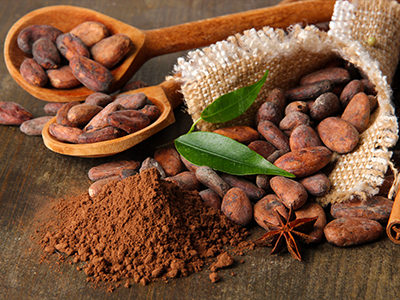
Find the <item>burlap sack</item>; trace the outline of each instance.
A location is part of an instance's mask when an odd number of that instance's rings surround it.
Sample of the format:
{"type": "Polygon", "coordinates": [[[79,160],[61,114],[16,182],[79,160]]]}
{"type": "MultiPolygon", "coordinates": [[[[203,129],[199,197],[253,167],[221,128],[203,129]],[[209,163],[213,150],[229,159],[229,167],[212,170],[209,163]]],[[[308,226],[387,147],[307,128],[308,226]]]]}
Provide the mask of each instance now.
{"type": "MultiPolygon", "coordinates": [[[[378,193],[388,167],[392,167],[390,148],[396,144],[398,137],[398,126],[391,100],[392,91],[390,85],[398,62],[400,50],[400,5],[394,1],[382,0],[348,1],[338,0],[335,5],[329,32],[323,32],[311,25],[303,29],[297,25],[289,28],[287,32],[279,29],[265,28],[259,31],[249,30],[242,35],[236,35],[203,49],[190,52],[187,57],[178,59],[174,72],[179,73],[184,97],[188,112],[194,120],[198,119],[202,111],[207,105],[220,96],[241,87],[249,85],[261,78],[265,71],[269,69],[269,75],[255,103],[242,117],[226,123],[217,125],[203,122],[198,123],[198,129],[210,131],[218,127],[224,127],[232,125],[253,125],[255,112],[274,88],[288,89],[297,85],[300,78],[304,75],[320,68],[335,57],[338,56],[354,64],[376,87],[379,108],[373,114],[368,130],[361,134],[359,146],[351,153],[343,155],[334,154],[333,167],[329,175],[332,185],[331,192],[327,196],[316,200],[323,205],[343,201],[354,195],[364,198],[378,193]],[[368,45],[367,41],[370,36],[376,37],[377,43],[373,46],[368,45]]],[[[392,188],[389,197],[396,191],[392,188]]]]}

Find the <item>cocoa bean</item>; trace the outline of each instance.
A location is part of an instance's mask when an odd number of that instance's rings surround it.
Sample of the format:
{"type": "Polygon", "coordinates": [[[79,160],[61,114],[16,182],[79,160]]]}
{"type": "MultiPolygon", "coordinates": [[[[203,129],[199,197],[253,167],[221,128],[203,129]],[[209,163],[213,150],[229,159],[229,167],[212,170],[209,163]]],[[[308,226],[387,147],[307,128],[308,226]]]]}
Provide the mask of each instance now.
{"type": "Polygon", "coordinates": [[[318,204],[314,202],[308,202],[299,209],[295,211],[296,219],[318,217],[314,224],[313,229],[308,235],[312,237],[311,243],[317,243],[322,241],[324,237],[324,229],[327,223],[326,216],[324,209],[318,204]]]}
{"type": "Polygon", "coordinates": [[[102,92],[107,93],[109,90],[113,82],[113,76],[111,72],[106,68],[100,64],[84,56],[80,56],[76,55],[71,58],[69,64],[74,75],[81,83],[89,89],[96,92],[102,92]]]}
{"type": "Polygon", "coordinates": [[[288,218],[288,211],[286,207],[282,203],[279,199],[277,195],[273,194],[269,194],[264,197],[257,202],[253,207],[254,213],[254,218],[258,225],[268,231],[270,230],[265,222],[278,226],[280,225],[278,217],[276,212],[279,212],[283,217],[288,218]]]}
{"type": "Polygon", "coordinates": [[[323,145],[318,135],[314,129],[310,126],[306,125],[300,125],[293,130],[289,138],[289,142],[290,148],[293,151],[311,147],[323,146],[323,145]]]}
{"type": "Polygon", "coordinates": [[[288,114],[283,118],[279,124],[279,129],[286,133],[289,137],[291,133],[297,126],[304,125],[310,125],[310,120],[309,116],[304,113],[300,112],[293,112],[289,114],[288,114]]]}
{"type": "Polygon", "coordinates": [[[110,126],[107,122],[107,116],[112,112],[117,111],[123,109],[119,104],[112,102],[111,102],[91,119],[84,128],[83,131],[88,132],[98,130],[110,126]]]}
{"type": "Polygon", "coordinates": [[[239,188],[243,191],[244,191],[250,201],[256,202],[260,199],[265,196],[266,192],[262,189],[256,186],[255,184],[241,176],[237,176],[229,174],[224,174],[224,173],[220,175],[223,180],[229,184],[231,188],[235,187],[239,188]]]}
{"type": "Polygon", "coordinates": [[[180,158],[182,162],[185,166],[190,172],[196,172],[196,171],[199,166],[196,165],[190,162],[181,155],[180,154],[180,158]]]}
{"type": "Polygon", "coordinates": [[[180,154],[173,148],[162,148],[157,150],[156,150],[154,154],[154,158],[163,168],[165,172],[168,177],[174,176],[183,171],[183,164],[181,160],[180,154]]]}
{"type": "Polygon", "coordinates": [[[377,104],[377,101],[376,96],[370,95],[368,95],[368,97],[370,104],[370,112],[372,112],[375,108],[377,104]]]}
{"type": "Polygon", "coordinates": [[[278,88],[275,88],[269,93],[266,99],[266,102],[271,102],[275,104],[279,109],[279,110],[283,113],[286,106],[286,101],[285,96],[282,90],[278,88]]]}
{"type": "Polygon", "coordinates": [[[150,86],[145,82],[138,80],[134,81],[132,81],[125,84],[120,90],[121,93],[146,87],[150,86]]]}
{"type": "Polygon", "coordinates": [[[299,208],[305,204],[309,195],[303,185],[296,181],[292,179],[281,176],[275,176],[271,178],[270,183],[271,188],[279,198],[280,201],[288,208],[292,207],[294,211],[299,208]]]}
{"type": "Polygon", "coordinates": [[[81,40],[85,45],[85,46],[89,48],[101,40],[109,36],[109,32],[107,28],[104,24],[98,22],[90,21],[86,21],[73,28],[70,32],[72,34],[80,38],[81,40]]]}
{"type": "Polygon", "coordinates": [[[327,68],[316,71],[308,74],[304,76],[300,79],[300,85],[305,85],[312,84],[318,82],[324,81],[325,80],[329,80],[332,84],[336,85],[337,84],[343,84],[349,82],[351,78],[349,73],[346,69],[337,67],[333,67],[331,68],[327,68]]]}
{"type": "Polygon", "coordinates": [[[32,47],[32,51],[33,59],[40,65],[45,69],[54,69],[59,67],[61,63],[61,58],[56,46],[50,39],[45,38],[41,38],[34,42],[32,47]]]}
{"type": "Polygon", "coordinates": [[[67,103],[66,103],[58,109],[56,116],[56,123],[61,125],[68,126],[72,126],[71,122],[68,120],[67,115],[68,117],[68,112],[72,107],[80,104],[81,103],[76,101],[72,101],[67,103]]]}
{"type": "Polygon", "coordinates": [[[196,174],[198,181],[208,188],[209,188],[214,191],[222,198],[223,198],[226,193],[230,188],[229,184],[222,179],[217,173],[217,172],[207,166],[201,166],[196,169],[195,175],[196,174]]]}
{"type": "Polygon", "coordinates": [[[381,224],[377,221],[363,218],[339,218],[330,222],[325,226],[324,231],[325,236],[328,242],[337,246],[342,247],[352,246],[361,244],[373,241],[379,238],[382,234],[384,230],[381,224]]]}
{"type": "Polygon", "coordinates": [[[135,175],[139,173],[135,170],[131,169],[122,169],[119,174],[119,179],[122,180],[124,179],[135,175]]]}
{"type": "Polygon", "coordinates": [[[250,201],[244,192],[239,188],[234,187],[234,188],[229,189],[225,195],[222,200],[221,207],[221,211],[232,221],[242,226],[246,226],[252,220],[253,214],[253,209],[250,201]]]}
{"type": "Polygon", "coordinates": [[[79,37],[73,34],[69,33],[65,33],[57,37],[56,44],[57,48],[64,57],[69,61],[70,61],[73,56],[83,56],[88,58],[90,57],[90,53],[88,49],[79,37]]]}
{"type": "Polygon", "coordinates": [[[263,121],[258,124],[257,129],[260,134],[269,142],[278,149],[281,150],[289,151],[290,150],[288,137],[273,123],[269,121],[263,121]]]}
{"type": "Polygon", "coordinates": [[[62,125],[55,123],[53,123],[49,125],[49,133],[58,140],[62,142],[67,142],[77,144],[78,142],[78,137],[84,132],[80,129],[75,127],[71,127],[62,125]]]}
{"type": "Polygon", "coordinates": [[[123,136],[127,134],[123,131],[117,128],[110,126],[108,126],[100,129],[88,132],[84,132],[84,130],[78,137],[77,143],[81,144],[94,143],[98,142],[111,140],[117,138],[118,138],[123,136]]]}
{"type": "Polygon", "coordinates": [[[340,103],[342,108],[345,108],[352,98],[357,94],[361,92],[364,92],[364,85],[361,80],[359,80],[355,79],[355,80],[350,81],[345,87],[340,95],[340,103]]]}
{"type": "Polygon", "coordinates": [[[375,220],[382,223],[388,221],[394,202],[385,197],[379,196],[374,196],[363,200],[357,197],[340,203],[336,203],[331,206],[331,214],[334,218],[351,217],[360,217],[375,220]]]}
{"type": "Polygon", "coordinates": [[[140,166],[140,162],[139,161],[129,160],[118,160],[120,161],[115,161],[107,163],[104,163],[91,168],[88,172],[88,176],[90,180],[95,181],[97,181],[104,178],[117,176],[122,170],[127,169],[138,171],[140,166]]]}
{"type": "Polygon", "coordinates": [[[89,196],[92,197],[97,196],[103,189],[106,185],[112,182],[120,180],[118,176],[114,176],[112,177],[108,177],[97,181],[91,184],[88,190],[89,196]]]}
{"type": "Polygon", "coordinates": [[[42,87],[46,85],[48,81],[48,78],[46,73],[44,70],[34,59],[28,58],[23,61],[20,67],[20,73],[22,77],[23,77],[25,81],[32,85],[42,87]]]}
{"type": "Polygon", "coordinates": [[[68,89],[76,87],[80,85],[81,85],[80,81],[76,78],[72,72],[71,68],[67,65],[66,65],[56,69],[50,69],[46,71],[50,85],[58,89],[68,89]]]}
{"type": "Polygon", "coordinates": [[[205,204],[219,210],[221,209],[221,199],[218,195],[217,193],[210,189],[204,189],[206,190],[201,190],[199,193],[199,195],[205,204]]]}
{"type": "Polygon", "coordinates": [[[165,180],[170,181],[177,185],[178,186],[182,189],[187,190],[195,190],[199,191],[201,186],[200,182],[197,179],[195,174],[191,172],[187,171],[184,171],[173,176],[167,177],[166,176],[165,180]]]}
{"type": "Polygon", "coordinates": [[[353,97],[345,108],[341,117],[347,121],[355,127],[359,133],[364,132],[367,128],[369,123],[370,117],[370,101],[368,97],[365,93],[361,92],[353,97]]]}
{"type": "Polygon", "coordinates": [[[147,96],[144,93],[140,92],[139,93],[131,94],[125,94],[117,96],[117,97],[114,101],[114,102],[119,104],[125,109],[138,110],[144,107],[148,100],[147,96]]]}
{"type": "Polygon", "coordinates": [[[50,116],[43,116],[45,117],[40,117],[31,119],[23,122],[20,127],[21,132],[22,132],[28,135],[33,136],[41,135],[44,127],[47,122],[49,122],[52,117],[50,116]]]}
{"type": "Polygon", "coordinates": [[[92,93],[92,94],[86,97],[85,102],[86,104],[90,104],[99,106],[104,107],[113,102],[113,100],[111,96],[107,94],[99,92],[95,92],[97,93],[92,93]]]}
{"type": "Polygon", "coordinates": [[[249,148],[262,156],[266,159],[272,154],[276,151],[276,148],[270,143],[266,141],[262,140],[257,140],[255,141],[254,141],[249,144],[248,145],[249,148]]]}
{"type": "Polygon", "coordinates": [[[300,178],[308,176],[320,170],[326,166],[330,161],[332,156],[332,152],[327,148],[323,146],[319,146],[315,147],[311,147],[293,151],[287,153],[283,155],[274,162],[274,165],[286,171],[291,173],[300,178]]]}
{"type": "Polygon", "coordinates": [[[212,132],[228,137],[246,145],[256,140],[260,137],[259,133],[254,129],[248,126],[231,126],[233,127],[229,127],[217,129],[212,132]]]}
{"type": "Polygon", "coordinates": [[[31,119],[34,117],[33,116],[29,111],[19,104],[14,102],[8,101],[0,101],[0,124],[5,125],[20,125],[26,121],[31,119]]]}
{"type": "Polygon", "coordinates": [[[324,80],[324,81],[313,83],[308,85],[300,86],[290,89],[289,90],[285,92],[285,97],[289,102],[298,101],[303,101],[315,99],[319,96],[325,93],[333,91],[332,90],[332,85],[330,81],[328,80],[324,80]]]}
{"type": "Polygon", "coordinates": [[[340,108],[340,103],[338,97],[333,93],[329,92],[321,95],[314,101],[310,108],[310,112],[309,113],[311,118],[316,121],[321,121],[321,120],[334,115],[339,112],[340,108]]]}
{"type": "Polygon", "coordinates": [[[166,175],[164,170],[160,164],[153,158],[152,157],[148,157],[143,161],[141,166],[139,170],[139,173],[145,170],[152,168],[156,168],[160,175],[161,180],[162,179],[166,178],[166,175]]]}
{"type": "Polygon", "coordinates": [[[18,46],[25,54],[32,54],[32,46],[35,41],[41,38],[46,38],[50,39],[54,44],[58,36],[62,34],[62,31],[52,26],[48,25],[32,25],[20,30],[22,31],[18,34],[17,41],[18,46]]]}
{"type": "Polygon", "coordinates": [[[285,109],[285,115],[287,115],[291,113],[292,112],[300,112],[306,114],[308,113],[309,109],[309,108],[306,102],[304,101],[295,101],[288,104],[285,109]]]}
{"type": "Polygon", "coordinates": [[[68,121],[75,127],[80,127],[84,126],[96,115],[102,110],[102,107],[83,103],[83,104],[76,105],[70,108],[68,112],[67,117],[68,121]]]}
{"type": "Polygon", "coordinates": [[[320,173],[313,174],[298,181],[306,188],[308,194],[318,197],[322,197],[328,194],[330,190],[331,186],[331,183],[328,177],[323,173],[319,172],[320,173]]]}
{"type": "Polygon", "coordinates": [[[58,111],[65,103],[61,102],[47,102],[44,107],[44,111],[47,115],[54,116],[56,115],[58,111]]]}
{"type": "Polygon", "coordinates": [[[270,176],[268,175],[262,174],[258,174],[256,177],[256,185],[260,188],[264,190],[268,190],[270,187],[270,182],[269,184],[270,178],[270,176]]]}
{"type": "Polygon", "coordinates": [[[90,52],[93,59],[109,69],[113,68],[120,62],[124,59],[124,57],[134,49],[134,46],[131,40],[128,36],[124,34],[118,33],[103,39],[91,47],[90,52]]]}
{"type": "Polygon", "coordinates": [[[266,120],[270,121],[276,125],[278,125],[281,120],[283,116],[282,110],[278,107],[275,103],[266,101],[260,107],[257,111],[256,114],[256,124],[260,123],[262,121],[266,120]]]}
{"type": "Polygon", "coordinates": [[[375,89],[375,85],[368,79],[361,79],[361,81],[364,87],[364,91],[367,95],[371,95],[376,96],[377,94],[376,90],[375,89]]]}
{"type": "Polygon", "coordinates": [[[150,124],[150,119],[146,115],[139,111],[135,110],[118,110],[120,111],[115,111],[107,115],[107,123],[111,126],[121,129],[130,134],[138,131],[146,127],[150,124]]]}
{"type": "Polygon", "coordinates": [[[357,145],[359,140],[359,134],[356,128],[351,124],[347,121],[341,118],[335,117],[328,117],[320,122],[317,128],[317,132],[321,140],[327,148],[331,150],[340,154],[348,153],[352,151],[357,145]]]}
{"type": "Polygon", "coordinates": [[[268,156],[267,160],[271,163],[273,163],[279,158],[283,155],[289,152],[288,150],[278,150],[274,151],[270,156],[268,156]]]}
{"type": "Polygon", "coordinates": [[[158,118],[161,114],[161,112],[159,108],[155,105],[150,105],[146,104],[141,110],[140,108],[140,112],[141,112],[147,116],[150,120],[150,122],[153,122],[158,119],[158,118]]]}

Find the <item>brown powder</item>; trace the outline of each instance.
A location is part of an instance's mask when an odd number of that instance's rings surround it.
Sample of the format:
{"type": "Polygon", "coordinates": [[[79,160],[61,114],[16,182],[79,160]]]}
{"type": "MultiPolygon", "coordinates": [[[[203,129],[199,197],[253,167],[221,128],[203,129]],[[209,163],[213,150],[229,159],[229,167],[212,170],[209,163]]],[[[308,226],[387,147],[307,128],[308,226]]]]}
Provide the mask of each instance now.
{"type": "Polygon", "coordinates": [[[246,229],[233,223],[218,210],[204,205],[197,192],[183,190],[171,182],[160,179],[159,174],[154,168],[120,181],[110,182],[98,196],[92,198],[86,193],[61,202],[55,206],[55,216],[40,232],[40,244],[47,254],[62,253],[72,257],[73,263],[86,262],[82,268],[88,276],[88,281],[99,282],[116,282],[127,279],[146,284],[159,278],[168,279],[200,271],[209,260],[224,252],[224,246],[230,245],[237,248],[249,245],[245,240],[249,233],[246,229]]]}

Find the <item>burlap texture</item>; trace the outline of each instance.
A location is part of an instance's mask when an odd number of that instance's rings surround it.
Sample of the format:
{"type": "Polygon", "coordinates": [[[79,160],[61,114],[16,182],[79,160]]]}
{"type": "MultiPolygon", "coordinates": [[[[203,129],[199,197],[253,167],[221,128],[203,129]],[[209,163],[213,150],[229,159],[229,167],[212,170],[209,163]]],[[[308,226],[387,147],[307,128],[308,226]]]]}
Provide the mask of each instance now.
{"type": "MultiPolygon", "coordinates": [[[[266,27],[261,30],[249,30],[203,49],[190,52],[187,57],[178,59],[174,71],[179,74],[187,110],[194,120],[198,119],[203,109],[210,103],[220,96],[241,87],[250,85],[262,77],[265,71],[269,69],[269,76],[253,106],[241,117],[223,124],[198,123],[198,129],[209,131],[221,127],[236,125],[253,125],[255,112],[265,100],[267,95],[275,88],[286,90],[297,85],[300,78],[304,75],[320,68],[336,56],[341,57],[357,66],[365,76],[376,86],[378,106],[372,117],[369,128],[361,134],[359,144],[353,152],[345,155],[335,154],[330,167],[329,177],[332,183],[331,194],[316,200],[323,205],[343,201],[354,195],[364,198],[378,193],[388,167],[392,166],[390,148],[396,144],[398,137],[398,125],[391,99],[392,92],[390,86],[400,55],[400,6],[397,2],[384,0],[347,1],[337,0],[328,33],[320,31],[314,26],[301,27],[296,25],[285,31],[266,27]],[[366,41],[371,35],[377,38],[377,45],[369,46],[366,41]]],[[[396,190],[392,189],[389,198],[396,190]]]]}

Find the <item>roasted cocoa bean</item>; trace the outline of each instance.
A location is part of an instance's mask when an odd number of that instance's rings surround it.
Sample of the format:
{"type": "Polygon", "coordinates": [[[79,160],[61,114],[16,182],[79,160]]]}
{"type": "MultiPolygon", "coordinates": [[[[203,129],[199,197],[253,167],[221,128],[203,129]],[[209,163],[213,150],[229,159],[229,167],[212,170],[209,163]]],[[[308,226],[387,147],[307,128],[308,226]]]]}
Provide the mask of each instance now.
{"type": "Polygon", "coordinates": [[[74,75],[81,83],[89,89],[96,92],[102,92],[107,93],[109,90],[113,82],[113,76],[111,72],[106,68],[100,64],[84,56],[80,56],[76,55],[71,58],[69,64],[74,75]]]}
{"type": "Polygon", "coordinates": [[[340,203],[336,203],[331,206],[331,214],[334,218],[351,217],[360,217],[375,220],[382,223],[388,221],[394,202],[385,197],[379,196],[374,196],[363,200],[357,197],[340,203]]]}
{"type": "Polygon", "coordinates": [[[113,68],[120,62],[124,59],[124,57],[134,49],[134,46],[131,40],[128,36],[124,34],[118,33],[103,39],[91,47],[90,52],[93,59],[109,69],[113,68]]]}
{"type": "Polygon", "coordinates": [[[44,111],[47,115],[54,116],[56,115],[58,111],[65,103],[61,102],[47,102],[44,107],[44,111]]]}
{"type": "Polygon", "coordinates": [[[42,87],[46,85],[48,81],[48,77],[45,71],[34,59],[28,58],[23,61],[20,67],[20,73],[22,77],[23,77],[25,81],[32,85],[42,87]]]}
{"type": "Polygon", "coordinates": [[[269,93],[266,99],[266,102],[271,102],[275,104],[283,114],[284,111],[286,106],[286,102],[285,95],[281,89],[277,88],[275,88],[269,93]]]}
{"type": "Polygon", "coordinates": [[[210,189],[204,189],[206,190],[201,190],[199,193],[199,195],[205,204],[219,210],[221,209],[221,199],[218,195],[217,193],[210,189]]]}
{"type": "Polygon", "coordinates": [[[122,169],[119,174],[119,176],[118,174],[120,180],[123,180],[124,179],[135,175],[139,173],[138,172],[132,169],[122,169]]]}
{"type": "Polygon", "coordinates": [[[88,132],[84,132],[84,130],[78,137],[77,142],[80,144],[94,143],[99,142],[106,141],[121,137],[127,134],[123,131],[117,128],[110,126],[100,129],[88,132]]]}
{"type": "Polygon", "coordinates": [[[121,93],[146,87],[150,86],[145,82],[138,80],[134,81],[132,81],[125,84],[120,90],[121,93]]]}
{"type": "Polygon", "coordinates": [[[294,210],[298,209],[306,203],[308,196],[307,192],[303,185],[296,181],[292,179],[281,176],[275,176],[271,178],[270,183],[271,188],[279,198],[280,201],[288,208],[292,207],[294,210]]]}
{"type": "Polygon", "coordinates": [[[375,86],[370,80],[365,78],[366,79],[361,79],[361,81],[364,87],[364,91],[367,95],[371,95],[376,96],[377,94],[376,89],[375,91],[375,86]]]}
{"type": "Polygon", "coordinates": [[[164,170],[160,164],[153,158],[152,157],[148,157],[143,161],[141,166],[139,170],[139,173],[145,170],[152,168],[156,168],[160,175],[161,180],[167,178],[164,170]]]}
{"type": "Polygon", "coordinates": [[[291,173],[300,178],[308,176],[320,170],[326,166],[330,161],[332,156],[332,152],[327,148],[323,146],[319,146],[315,147],[311,147],[292,151],[287,153],[283,155],[274,162],[274,165],[286,171],[291,173]]]}
{"type": "Polygon", "coordinates": [[[88,190],[89,196],[92,197],[93,197],[99,194],[107,184],[112,183],[110,182],[118,181],[120,180],[119,176],[114,176],[112,177],[108,177],[97,181],[91,184],[88,190]]]}
{"type": "Polygon", "coordinates": [[[278,211],[283,217],[288,218],[288,211],[286,207],[282,203],[279,199],[277,195],[273,194],[269,194],[264,197],[257,202],[253,207],[254,213],[253,213],[255,221],[257,222],[257,224],[268,231],[270,230],[266,223],[269,223],[278,226],[280,225],[277,213],[278,211]]]}
{"type": "Polygon", "coordinates": [[[256,124],[260,123],[262,121],[266,120],[270,121],[276,125],[278,125],[281,120],[283,116],[282,110],[278,107],[275,103],[266,101],[260,107],[257,111],[256,114],[256,124]]]}
{"type": "Polygon", "coordinates": [[[99,92],[95,92],[97,93],[93,93],[87,97],[86,96],[85,103],[88,104],[95,105],[103,107],[105,107],[112,102],[113,102],[113,100],[111,96],[107,94],[99,92]]]}
{"type": "Polygon", "coordinates": [[[259,133],[254,129],[248,126],[234,126],[230,127],[222,128],[214,130],[214,133],[220,134],[235,140],[246,145],[256,140],[260,137],[259,133]]]}
{"type": "Polygon", "coordinates": [[[306,188],[308,194],[318,197],[322,197],[328,194],[330,190],[331,186],[331,182],[327,176],[323,173],[319,172],[320,173],[313,174],[298,181],[306,188]]]}
{"type": "Polygon", "coordinates": [[[288,150],[278,150],[274,151],[270,156],[268,156],[267,160],[271,163],[273,163],[279,158],[283,155],[289,152],[288,150]]]}
{"type": "Polygon", "coordinates": [[[266,192],[262,189],[258,187],[253,183],[245,178],[241,176],[231,175],[233,174],[227,174],[223,173],[222,175],[221,173],[221,178],[231,186],[229,187],[235,187],[239,188],[243,191],[244,191],[250,201],[256,202],[260,199],[265,196],[266,192]]]}
{"type": "Polygon", "coordinates": [[[109,32],[107,28],[104,24],[98,22],[90,21],[86,21],[73,28],[70,32],[72,34],[80,38],[87,48],[89,48],[101,40],[109,36],[109,32]]]}
{"type": "Polygon", "coordinates": [[[323,144],[331,150],[340,154],[348,153],[352,151],[357,145],[359,140],[359,134],[356,128],[351,124],[347,121],[341,118],[335,117],[330,117],[321,121],[317,127],[317,132],[323,144]]]}
{"type": "Polygon", "coordinates": [[[76,87],[82,84],[81,83],[81,82],[76,78],[72,72],[71,68],[67,65],[66,65],[56,69],[50,69],[46,71],[50,85],[58,89],[68,89],[76,87]]]}
{"type": "Polygon", "coordinates": [[[313,229],[308,235],[312,237],[311,243],[317,243],[322,241],[324,237],[324,229],[327,223],[326,215],[324,210],[318,203],[312,202],[308,202],[299,209],[295,211],[296,219],[318,217],[313,227],[313,229]]]}
{"type": "Polygon", "coordinates": [[[49,125],[49,133],[58,140],[62,142],[67,142],[77,144],[78,142],[78,137],[84,132],[80,129],[75,127],[71,127],[62,125],[55,123],[53,123],[49,125]]]}
{"type": "Polygon", "coordinates": [[[288,151],[290,150],[289,143],[289,138],[273,123],[269,121],[263,121],[258,124],[257,129],[260,134],[269,142],[278,149],[281,150],[288,151]]]}
{"type": "Polygon", "coordinates": [[[33,59],[40,65],[45,69],[54,69],[59,67],[61,63],[61,58],[56,46],[50,39],[45,38],[41,38],[34,42],[32,47],[32,51],[33,59]]]}
{"type": "Polygon", "coordinates": [[[308,74],[304,76],[300,79],[300,85],[307,85],[326,80],[328,80],[334,85],[347,83],[351,80],[350,73],[345,69],[343,68],[334,67],[330,68],[327,68],[316,71],[308,74]]]}
{"type": "Polygon", "coordinates": [[[249,144],[248,145],[249,148],[262,156],[266,159],[272,154],[276,151],[276,148],[270,143],[266,141],[262,140],[257,140],[255,141],[254,141],[249,144]]]}
{"type": "Polygon", "coordinates": [[[300,112],[293,112],[289,114],[288,114],[283,118],[279,124],[279,129],[282,130],[285,134],[289,136],[296,127],[302,125],[310,125],[310,120],[309,116],[304,113],[300,112]]]}
{"type": "MultiPolygon", "coordinates": [[[[112,102],[111,102],[91,119],[84,128],[83,131],[88,132],[98,130],[110,126],[107,122],[107,116],[112,112],[117,111],[123,109],[119,104],[112,102]]],[[[91,105],[93,104],[88,104],[91,105]]]]}
{"type": "Polygon", "coordinates": [[[222,179],[217,173],[217,172],[207,166],[201,166],[196,169],[195,175],[196,174],[198,181],[208,188],[209,188],[214,191],[222,198],[223,198],[226,193],[230,188],[229,184],[222,179]]]}
{"type": "Polygon", "coordinates": [[[336,114],[340,111],[340,103],[338,97],[333,93],[329,92],[321,95],[313,102],[310,108],[309,114],[311,118],[312,119],[316,121],[320,121],[330,116],[332,116],[336,114]]]}
{"type": "Polygon", "coordinates": [[[31,119],[34,117],[33,116],[29,111],[19,104],[14,102],[8,101],[0,101],[0,124],[5,125],[20,125],[26,121],[31,119]]]}
{"type": "Polygon", "coordinates": [[[158,118],[161,114],[161,112],[159,108],[155,105],[151,105],[147,104],[141,110],[140,108],[140,112],[141,112],[147,116],[150,120],[150,122],[153,122],[158,119],[158,118]]]}
{"type": "Polygon", "coordinates": [[[370,95],[368,95],[368,97],[370,104],[370,112],[374,111],[375,108],[377,104],[377,101],[376,96],[370,95]]]}
{"type": "Polygon", "coordinates": [[[333,91],[332,90],[332,85],[330,81],[328,80],[324,80],[324,81],[313,83],[308,85],[300,86],[290,89],[289,90],[285,92],[285,97],[289,102],[298,101],[303,101],[315,99],[319,96],[325,93],[333,91]]]}
{"type": "Polygon", "coordinates": [[[364,132],[367,128],[369,123],[370,117],[370,101],[368,97],[365,93],[361,92],[353,97],[345,108],[341,117],[347,121],[355,127],[358,131],[360,133],[364,132]]]}
{"type": "Polygon", "coordinates": [[[21,31],[18,35],[17,39],[17,43],[19,47],[24,53],[28,54],[32,54],[32,46],[35,41],[41,38],[46,38],[50,39],[54,44],[58,36],[62,34],[62,31],[52,26],[48,25],[31,25],[21,30],[21,31]]]}
{"type": "Polygon", "coordinates": [[[256,177],[256,186],[264,190],[268,190],[270,187],[270,182],[269,184],[270,178],[270,176],[268,175],[262,174],[258,174],[256,177]]]}
{"type": "Polygon", "coordinates": [[[150,119],[143,113],[139,111],[135,110],[120,110],[107,114],[107,123],[111,126],[121,129],[130,134],[138,131],[146,127],[150,124],[150,119]]]}
{"type": "Polygon", "coordinates": [[[359,80],[356,79],[351,81],[347,84],[343,90],[340,95],[340,103],[342,108],[345,108],[352,98],[357,94],[361,92],[364,92],[364,87],[363,83],[359,80]]]}
{"type": "Polygon", "coordinates": [[[127,169],[138,171],[140,166],[140,162],[139,161],[129,160],[121,160],[119,161],[115,161],[98,165],[89,169],[88,174],[89,179],[93,181],[97,181],[104,178],[117,176],[122,170],[127,169]]]}
{"type": "Polygon", "coordinates": [[[94,105],[88,104],[83,103],[83,104],[76,105],[70,108],[67,115],[68,121],[75,127],[80,127],[84,126],[96,115],[102,110],[102,107],[94,105]]]}
{"type": "Polygon", "coordinates": [[[88,58],[90,57],[90,53],[88,49],[79,37],[73,34],[69,33],[65,33],[57,37],[56,44],[57,48],[64,57],[69,61],[70,61],[73,56],[83,56],[88,58]]]}
{"type": "Polygon", "coordinates": [[[141,109],[147,104],[148,100],[147,96],[144,93],[140,92],[139,93],[131,94],[124,94],[117,96],[114,102],[119,104],[125,109],[137,110],[141,109]]]}
{"type": "Polygon", "coordinates": [[[42,134],[42,131],[46,123],[49,122],[52,117],[50,116],[44,116],[42,117],[34,118],[26,121],[21,124],[20,128],[21,132],[31,136],[37,136],[42,134]]]}
{"type": "Polygon", "coordinates": [[[291,113],[292,112],[300,112],[306,114],[308,113],[309,109],[309,108],[306,102],[304,101],[296,101],[288,104],[285,109],[285,115],[287,115],[291,113]]]}
{"type": "Polygon", "coordinates": [[[180,154],[180,158],[182,162],[185,166],[190,172],[196,172],[196,171],[199,166],[196,165],[190,162],[181,155],[180,154]]]}
{"type": "Polygon", "coordinates": [[[195,174],[191,172],[187,171],[185,171],[177,174],[173,176],[167,177],[164,179],[172,182],[181,188],[185,190],[195,190],[199,191],[201,186],[200,182],[197,179],[195,174]]]}
{"type": "Polygon", "coordinates": [[[68,117],[68,112],[72,107],[80,104],[80,102],[76,101],[72,101],[67,103],[66,103],[58,109],[56,116],[56,123],[61,125],[68,126],[72,126],[71,122],[68,120],[67,115],[68,117]]]}
{"type": "Polygon", "coordinates": [[[362,244],[373,241],[377,239],[381,236],[384,231],[382,225],[378,222],[374,220],[363,218],[339,218],[330,222],[325,226],[324,231],[325,236],[328,242],[337,246],[344,247],[362,244]]]}
{"type": "Polygon", "coordinates": [[[292,132],[289,138],[289,143],[291,151],[293,151],[311,147],[323,146],[323,145],[318,135],[314,129],[310,126],[306,125],[300,125],[295,128],[292,132]]]}
{"type": "Polygon", "coordinates": [[[154,158],[163,168],[165,172],[168,177],[174,176],[183,171],[183,164],[181,160],[180,154],[173,148],[162,148],[160,149],[156,150],[154,154],[154,158]]]}
{"type": "Polygon", "coordinates": [[[234,187],[234,188],[229,189],[225,195],[222,200],[221,207],[221,211],[232,221],[242,226],[246,226],[252,220],[253,214],[253,209],[250,201],[245,193],[239,188],[234,187]]]}

